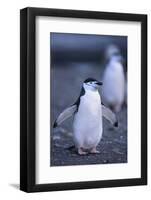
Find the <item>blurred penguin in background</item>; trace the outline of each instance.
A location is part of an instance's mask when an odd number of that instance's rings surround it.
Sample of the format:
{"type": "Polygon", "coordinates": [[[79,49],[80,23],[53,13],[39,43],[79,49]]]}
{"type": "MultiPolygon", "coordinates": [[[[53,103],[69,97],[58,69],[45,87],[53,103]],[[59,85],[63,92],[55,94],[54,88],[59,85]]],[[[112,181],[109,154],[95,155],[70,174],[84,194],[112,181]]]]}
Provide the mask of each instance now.
{"type": "Polygon", "coordinates": [[[105,52],[105,68],[103,76],[103,80],[102,93],[103,100],[106,105],[109,106],[111,110],[115,112],[119,112],[121,109],[125,99],[125,88],[126,84],[125,83],[125,79],[123,65],[123,58],[121,54],[120,50],[117,46],[113,45],[109,45],[111,46],[108,46],[105,52]]]}

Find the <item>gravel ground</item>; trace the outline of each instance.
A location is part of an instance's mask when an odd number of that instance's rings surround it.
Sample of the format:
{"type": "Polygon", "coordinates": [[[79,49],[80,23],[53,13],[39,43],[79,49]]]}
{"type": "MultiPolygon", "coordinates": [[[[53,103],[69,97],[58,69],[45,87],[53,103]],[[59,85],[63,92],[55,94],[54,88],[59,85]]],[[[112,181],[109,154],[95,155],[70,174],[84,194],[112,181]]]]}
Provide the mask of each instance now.
{"type": "MultiPolygon", "coordinates": [[[[119,163],[127,163],[127,108],[128,107],[124,106],[121,111],[117,114],[119,125],[116,129],[110,123],[104,119],[103,122],[103,135],[102,139],[97,147],[101,154],[90,154],[82,156],[78,155],[75,148],[70,148],[74,145],[72,138],[72,119],[67,120],[61,127],[55,129],[51,129],[51,133],[50,136],[51,140],[50,154],[50,165],[53,166],[81,165],[86,164],[96,164],[119,163]]],[[[101,76],[103,71],[103,67],[90,63],[88,64],[84,63],[78,64],[74,63],[70,64],[70,68],[67,63],[62,66],[52,66],[52,70],[51,95],[51,126],[55,119],[62,110],[70,105],[75,102],[78,96],[80,91],[81,85],[84,79],[88,77],[93,77],[101,81],[101,76]]]]}

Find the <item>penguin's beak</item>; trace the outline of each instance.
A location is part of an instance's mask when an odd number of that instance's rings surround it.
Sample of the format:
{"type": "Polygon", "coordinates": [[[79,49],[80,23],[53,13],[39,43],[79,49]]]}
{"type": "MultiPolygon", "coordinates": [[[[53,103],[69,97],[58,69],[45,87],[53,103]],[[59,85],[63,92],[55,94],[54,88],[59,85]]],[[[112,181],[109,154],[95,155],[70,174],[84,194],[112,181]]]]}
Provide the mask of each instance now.
{"type": "Polygon", "coordinates": [[[103,83],[98,81],[97,82],[96,84],[100,86],[104,84],[103,83]]]}

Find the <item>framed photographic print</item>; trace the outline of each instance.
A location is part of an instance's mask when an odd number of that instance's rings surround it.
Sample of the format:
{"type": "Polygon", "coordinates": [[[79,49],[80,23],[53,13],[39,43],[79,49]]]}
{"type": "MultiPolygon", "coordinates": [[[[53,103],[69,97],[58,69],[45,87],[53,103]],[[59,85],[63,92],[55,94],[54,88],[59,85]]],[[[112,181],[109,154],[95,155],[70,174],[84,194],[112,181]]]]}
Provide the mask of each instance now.
{"type": "Polygon", "coordinates": [[[20,15],[20,128],[20,189],[27,192],[33,192],[78,189],[128,186],[137,185],[147,185],[147,16],[140,14],[129,14],[55,9],[39,8],[26,8],[21,10],[20,15]]]}

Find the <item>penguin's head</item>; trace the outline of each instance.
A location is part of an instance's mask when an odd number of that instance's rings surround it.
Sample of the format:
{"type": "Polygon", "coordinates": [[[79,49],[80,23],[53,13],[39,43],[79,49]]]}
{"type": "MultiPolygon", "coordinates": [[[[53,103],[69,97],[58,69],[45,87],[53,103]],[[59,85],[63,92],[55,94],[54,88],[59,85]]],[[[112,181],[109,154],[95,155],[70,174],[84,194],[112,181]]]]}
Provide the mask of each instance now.
{"type": "Polygon", "coordinates": [[[106,47],[104,54],[105,52],[104,56],[105,55],[106,60],[110,60],[113,56],[116,56],[121,54],[120,50],[117,45],[111,44],[107,46],[107,49],[106,47]]]}
{"type": "Polygon", "coordinates": [[[111,59],[121,63],[123,64],[124,60],[122,56],[120,54],[116,53],[114,54],[113,54],[111,59]]]}
{"type": "Polygon", "coordinates": [[[103,85],[103,83],[93,78],[88,78],[83,82],[83,86],[85,89],[96,90],[100,87],[99,86],[103,85]]]}
{"type": "Polygon", "coordinates": [[[121,56],[121,52],[118,46],[116,45],[111,44],[111,45],[108,46],[105,51],[105,57],[106,61],[108,61],[112,59],[113,60],[117,62],[119,62],[123,64],[124,60],[122,54],[121,56]]]}

